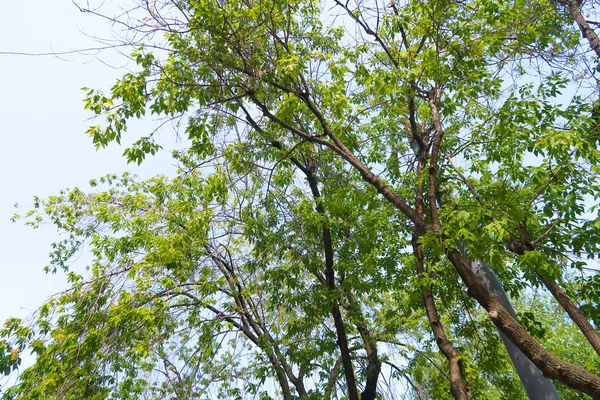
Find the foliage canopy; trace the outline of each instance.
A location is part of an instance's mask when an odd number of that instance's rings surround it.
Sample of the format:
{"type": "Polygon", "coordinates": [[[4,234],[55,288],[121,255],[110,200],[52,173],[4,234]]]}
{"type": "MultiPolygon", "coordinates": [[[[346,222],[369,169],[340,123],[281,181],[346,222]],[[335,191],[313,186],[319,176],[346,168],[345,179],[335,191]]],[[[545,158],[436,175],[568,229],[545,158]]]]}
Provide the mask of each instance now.
{"type": "MultiPolygon", "coordinates": [[[[564,398],[600,398],[599,278],[595,261],[600,251],[598,121],[593,100],[600,49],[593,1],[380,1],[245,0],[164,0],[151,5],[142,1],[121,17],[138,71],[124,74],[107,93],[86,88],[85,107],[105,120],[88,131],[97,148],[121,141],[130,120],[150,115],[179,121],[190,149],[173,155],[180,167],[176,176],[140,180],[128,174],[93,180],[91,190],[70,189],[37,203],[24,217],[31,226],[52,222],[66,238],[53,246],[49,271],[65,270],[72,287],[42,306],[31,323],[10,319],[0,331],[0,373],[9,374],[19,368],[22,351],[32,351],[36,364],[20,372],[18,384],[4,391],[6,399],[255,398],[351,399],[402,398],[511,399],[525,396],[495,329],[500,330],[545,374],[564,398]],[[519,318],[515,318],[469,267],[471,259],[489,264],[513,300],[519,318]],[[92,258],[85,273],[70,268],[73,259],[85,247],[92,258]]],[[[139,138],[123,155],[137,164],[161,149],[154,132],[139,138]]]]}

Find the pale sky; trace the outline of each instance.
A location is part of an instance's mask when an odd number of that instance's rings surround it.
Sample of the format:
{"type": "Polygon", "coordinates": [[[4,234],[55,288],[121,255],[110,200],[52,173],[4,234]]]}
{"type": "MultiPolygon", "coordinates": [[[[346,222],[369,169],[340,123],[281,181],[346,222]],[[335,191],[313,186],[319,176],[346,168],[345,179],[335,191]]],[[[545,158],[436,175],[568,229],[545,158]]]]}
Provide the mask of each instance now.
{"type": "MultiPolygon", "coordinates": [[[[61,56],[30,56],[7,54],[7,52],[36,53],[60,52],[99,46],[96,42],[81,32],[104,37],[110,36],[110,26],[104,21],[89,14],[81,13],[70,0],[37,0],[15,1],[3,0],[0,6],[0,88],[0,258],[0,323],[10,316],[26,317],[49,296],[67,287],[63,276],[46,275],[42,269],[47,263],[50,243],[58,239],[57,231],[51,226],[36,230],[8,221],[14,212],[13,203],[25,206],[32,205],[32,195],[43,197],[57,193],[61,189],[76,186],[86,190],[88,180],[107,174],[130,170],[144,177],[174,171],[168,152],[146,161],[139,167],[127,163],[121,156],[123,149],[116,146],[96,151],[90,139],[85,133],[89,125],[102,122],[88,120],[93,114],[83,110],[83,86],[107,90],[124,71],[106,65],[123,66],[127,61],[115,51],[104,51],[96,57],[76,54],[61,56]]],[[[147,134],[154,125],[150,122],[132,125],[128,131],[131,139],[147,134]]],[[[166,146],[177,146],[173,135],[163,134],[162,141],[166,146]]]]}

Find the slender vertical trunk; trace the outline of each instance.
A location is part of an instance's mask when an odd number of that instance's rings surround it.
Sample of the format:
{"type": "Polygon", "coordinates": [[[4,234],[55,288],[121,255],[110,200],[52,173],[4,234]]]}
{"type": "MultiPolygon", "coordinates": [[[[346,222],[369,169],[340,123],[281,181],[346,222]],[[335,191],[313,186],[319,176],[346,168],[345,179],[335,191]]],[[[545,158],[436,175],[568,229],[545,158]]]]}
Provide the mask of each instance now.
{"type": "MultiPolygon", "coordinates": [[[[459,353],[448,339],[439,317],[433,294],[430,287],[425,287],[420,290],[430,326],[439,349],[448,360],[450,372],[449,376],[451,393],[456,400],[468,400],[468,392],[462,377],[461,365],[458,358],[459,353]]],[[[437,108],[435,104],[435,96],[430,97],[430,104],[435,124],[434,142],[428,175],[429,180],[428,195],[430,203],[429,208],[430,216],[432,220],[431,229],[435,232],[439,233],[440,224],[436,202],[437,160],[440,142],[443,135],[437,113],[437,108]]],[[[423,228],[415,226],[412,239],[413,253],[416,259],[417,275],[420,281],[425,278],[425,266],[423,250],[419,242],[420,236],[426,232],[423,228]]],[[[423,219],[425,214],[424,189],[423,181],[420,181],[417,185],[415,193],[415,210],[418,217],[423,219]]],[[[418,149],[417,153],[418,159],[417,174],[423,177],[428,161],[428,155],[424,146],[418,149]]],[[[429,138],[415,128],[414,122],[411,126],[411,137],[420,138],[420,143],[425,143],[429,138]]]]}
{"type": "MultiPolygon", "coordinates": [[[[441,352],[448,359],[450,372],[449,376],[450,380],[450,389],[453,396],[456,400],[468,400],[468,393],[462,377],[461,367],[458,359],[459,353],[449,341],[440,320],[433,295],[429,287],[422,290],[422,296],[429,322],[437,344],[441,352]]],[[[417,269],[419,280],[423,278],[425,273],[422,249],[419,244],[417,235],[415,234],[412,241],[413,245],[413,249],[417,262],[417,269]]]]}
{"type": "MultiPolygon", "coordinates": [[[[358,400],[358,390],[348,343],[344,320],[343,320],[337,298],[333,298],[331,310],[338,340],[337,343],[341,353],[341,358],[348,389],[348,398],[351,400],[358,400]]],[[[330,229],[324,226],[322,233],[325,257],[326,283],[329,290],[333,293],[335,289],[334,255],[330,229]]],[[[320,193],[318,187],[313,165],[308,165],[310,166],[301,168],[306,176],[316,204],[316,209],[318,213],[324,215],[325,211],[320,199],[320,193]]]]}
{"type": "Polygon", "coordinates": [[[347,295],[348,302],[346,306],[350,313],[357,315],[356,327],[363,341],[367,355],[367,359],[366,378],[364,390],[361,393],[361,400],[375,400],[377,397],[377,385],[379,376],[381,369],[381,362],[379,359],[376,339],[373,336],[368,328],[361,310],[351,293],[347,292],[346,297],[347,295]]]}
{"type": "MultiPolygon", "coordinates": [[[[333,298],[332,300],[331,310],[337,337],[337,343],[340,350],[342,363],[346,380],[348,391],[348,398],[351,400],[358,400],[358,390],[344,322],[337,299],[333,298]]],[[[309,160],[304,164],[297,159],[291,156],[291,161],[304,173],[314,198],[316,211],[321,215],[325,215],[325,210],[321,202],[317,181],[315,174],[316,167],[313,159],[309,156],[309,160]]],[[[335,292],[335,286],[334,255],[330,229],[326,225],[322,230],[323,245],[325,256],[325,283],[330,292],[335,292]]],[[[257,131],[261,132],[262,130],[258,124],[253,120],[250,114],[247,110],[243,109],[246,115],[248,121],[257,131]]],[[[270,144],[276,148],[281,150],[282,146],[279,142],[274,141],[270,144]]],[[[258,107],[264,107],[258,102],[258,107]]]]}

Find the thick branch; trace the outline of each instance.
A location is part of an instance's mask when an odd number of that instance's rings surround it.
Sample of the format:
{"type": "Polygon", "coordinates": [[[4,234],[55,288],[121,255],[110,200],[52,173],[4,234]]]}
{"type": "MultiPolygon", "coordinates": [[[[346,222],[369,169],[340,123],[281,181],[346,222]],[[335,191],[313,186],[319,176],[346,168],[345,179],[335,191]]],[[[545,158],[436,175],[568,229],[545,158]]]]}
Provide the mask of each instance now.
{"type": "Polygon", "coordinates": [[[439,234],[440,224],[437,207],[437,176],[439,160],[439,156],[443,135],[444,133],[441,124],[440,117],[438,111],[438,101],[439,99],[437,91],[438,90],[432,89],[429,94],[429,103],[431,111],[434,128],[434,134],[429,167],[429,186],[428,195],[431,219],[432,219],[432,231],[439,234]]]}
{"type": "MultiPolygon", "coordinates": [[[[391,203],[400,210],[417,226],[421,227],[426,230],[430,228],[427,223],[417,216],[416,212],[403,200],[390,190],[388,186],[380,179],[352,153],[352,152],[335,134],[321,112],[310,99],[308,95],[300,97],[307,105],[311,111],[317,118],[322,127],[325,134],[331,141],[327,140],[320,136],[314,136],[285,122],[272,113],[265,104],[260,101],[254,94],[249,94],[250,99],[257,105],[265,117],[295,135],[309,142],[320,144],[332,150],[352,165],[361,175],[364,180],[371,185],[391,203]]],[[[299,94],[293,92],[294,96],[299,94]]]]}
{"type": "Polygon", "coordinates": [[[589,27],[588,23],[585,19],[580,10],[580,7],[582,3],[582,0],[571,0],[569,7],[569,11],[572,16],[580,29],[584,38],[588,40],[591,49],[600,57],[600,40],[593,29],[589,27]]]}
{"type": "Polygon", "coordinates": [[[557,283],[547,276],[538,273],[537,274],[556,300],[580,329],[583,334],[598,354],[600,355],[600,336],[589,322],[588,320],[581,310],[572,301],[557,283]]]}
{"type": "Polygon", "coordinates": [[[408,205],[405,201],[401,199],[389,189],[385,183],[372,173],[370,169],[361,162],[353,153],[333,131],[321,111],[317,108],[307,94],[302,98],[310,110],[318,119],[325,134],[333,141],[335,145],[329,147],[341,156],[353,166],[360,173],[364,180],[371,184],[381,194],[389,201],[400,210],[417,226],[425,229],[429,229],[429,225],[418,215],[415,210],[408,205]]]}
{"type": "MultiPolygon", "coordinates": [[[[573,302],[557,283],[543,274],[537,273],[538,276],[559,304],[569,315],[598,354],[600,355],[600,336],[590,323],[578,306],[573,302]]],[[[475,188],[453,163],[452,159],[448,156],[450,162],[462,181],[466,184],[468,188],[482,207],[488,209],[488,207],[478,193],[475,188]]],[[[546,232],[539,237],[530,245],[531,249],[535,249],[535,243],[540,242],[546,234],[550,232],[560,220],[557,220],[546,232]]],[[[519,252],[514,250],[524,247],[509,242],[509,249],[519,254],[523,254],[524,250],[519,252]]],[[[496,217],[491,217],[495,221],[496,217]]]]}

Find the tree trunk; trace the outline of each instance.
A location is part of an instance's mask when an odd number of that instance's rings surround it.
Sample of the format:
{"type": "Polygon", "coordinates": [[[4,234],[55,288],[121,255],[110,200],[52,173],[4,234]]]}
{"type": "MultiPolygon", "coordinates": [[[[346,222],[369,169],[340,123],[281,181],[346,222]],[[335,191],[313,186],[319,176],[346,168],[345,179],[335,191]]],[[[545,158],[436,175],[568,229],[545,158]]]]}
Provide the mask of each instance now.
{"type": "MultiPolygon", "coordinates": [[[[429,287],[422,289],[422,297],[426,311],[427,317],[436,342],[441,352],[447,359],[449,364],[450,374],[449,378],[450,382],[450,389],[453,396],[456,400],[468,400],[468,393],[464,382],[462,376],[460,365],[458,358],[459,354],[447,337],[444,329],[439,318],[433,295],[429,287]]],[[[412,239],[413,249],[417,263],[417,270],[419,279],[422,279],[425,272],[424,268],[423,253],[418,241],[416,233],[412,239]]]]}
{"type": "MultiPolygon", "coordinates": [[[[543,373],[534,365],[512,341],[508,339],[502,331],[498,330],[501,338],[511,359],[524,388],[530,400],[556,400],[560,398],[551,380],[544,377],[543,373]]],[[[484,287],[490,292],[496,296],[507,311],[517,320],[517,316],[502,286],[490,265],[482,261],[472,261],[468,260],[467,264],[470,269],[484,287]]],[[[466,249],[461,245],[461,251],[466,260],[466,249]]]]}
{"type": "Polygon", "coordinates": [[[547,378],[559,381],[576,390],[587,394],[596,399],[600,399],[600,378],[578,365],[566,362],[542,347],[506,309],[501,303],[496,295],[490,292],[479,280],[469,267],[463,256],[456,250],[449,250],[446,255],[461,277],[468,289],[468,294],[479,302],[482,307],[487,311],[490,318],[496,325],[523,353],[529,359],[541,370],[547,378]]]}

